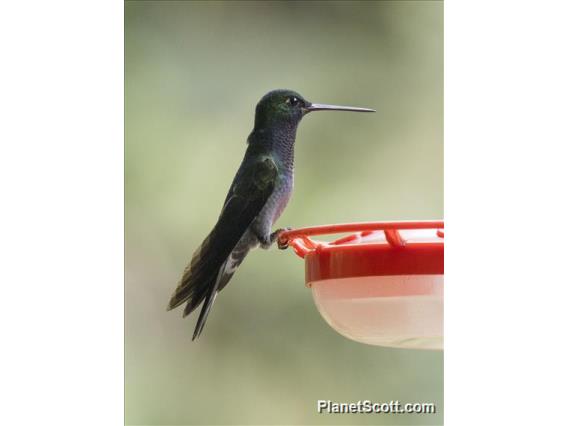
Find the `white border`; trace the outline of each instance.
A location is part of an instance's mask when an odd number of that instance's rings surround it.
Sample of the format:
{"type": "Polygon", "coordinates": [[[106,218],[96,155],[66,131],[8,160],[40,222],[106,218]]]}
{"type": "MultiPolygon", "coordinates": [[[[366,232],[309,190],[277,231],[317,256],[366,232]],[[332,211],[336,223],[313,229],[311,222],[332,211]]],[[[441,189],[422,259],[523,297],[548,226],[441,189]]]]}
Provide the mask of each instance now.
{"type": "Polygon", "coordinates": [[[445,3],[445,166],[446,232],[445,341],[445,417],[448,425],[513,424],[564,424],[567,417],[565,407],[567,371],[566,318],[568,299],[566,266],[568,262],[567,203],[568,89],[566,3],[550,1],[537,2],[515,1],[470,2],[452,0],[445,3]]]}
{"type": "Polygon", "coordinates": [[[0,83],[1,123],[0,181],[2,185],[0,279],[2,287],[2,357],[0,379],[2,386],[0,424],[123,425],[123,3],[108,1],[47,1],[3,2],[0,17],[0,37],[2,62],[0,83]]]}

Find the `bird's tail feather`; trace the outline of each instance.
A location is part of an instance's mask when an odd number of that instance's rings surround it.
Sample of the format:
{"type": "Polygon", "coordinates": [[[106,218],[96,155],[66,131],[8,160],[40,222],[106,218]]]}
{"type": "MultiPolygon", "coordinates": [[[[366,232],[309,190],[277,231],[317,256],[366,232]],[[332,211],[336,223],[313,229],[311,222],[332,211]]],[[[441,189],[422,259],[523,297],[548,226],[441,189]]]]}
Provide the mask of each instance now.
{"type": "Polygon", "coordinates": [[[226,256],[212,249],[209,236],[194,254],[190,263],[186,269],[168,305],[168,310],[173,309],[187,302],[183,313],[184,317],[193,312],[199,305],[203,303],[193,336],[193,341],[200,336],[217,294],[223,289],[230,280],[237,268],[242,262],[249,251],[249,247],[237,248],[226,256]]]}
{"type": "Polygon", "coordinates": [[[174,294],[170,302],[169,309],[172,309],[187,301],[187,304],[184,309],[183,316],[187,316],[191,313],[203,302],[203,305],[198,318],[192,340],[194,340],[199,337],[204,327],[210,311],[219,292],[232,276],[234,271],[231,271],[228,275],[226,272],[226,266],[230,256],[215,270],[207,268],[208,274],[201,279],[195,272],[201,268],[195,268],[195,262],[193,269],[189,268],[182,279],[177,291],[174,294]]]}
{"type": "Polygon", "coordinates": [[[187,301],[188,303],[184,311],[184,316],[188,315],[196,308],[200,305],[207,295],[217,276],[220,268],[226,259],[218,259],[210,255],[210,237],[209,235],[195,252],[189,264],[186,268],[181,279],[168,304],[168,310],[174,309],[187,301]]]}
{"type": "Polygon", "coordinates": [[[219,291],[215,290],[209,293],[206,297],[204,302],[199,316],[196,325],[192,339],[193,340],[199,337],[205,325],[207,318],[219,291]]]}

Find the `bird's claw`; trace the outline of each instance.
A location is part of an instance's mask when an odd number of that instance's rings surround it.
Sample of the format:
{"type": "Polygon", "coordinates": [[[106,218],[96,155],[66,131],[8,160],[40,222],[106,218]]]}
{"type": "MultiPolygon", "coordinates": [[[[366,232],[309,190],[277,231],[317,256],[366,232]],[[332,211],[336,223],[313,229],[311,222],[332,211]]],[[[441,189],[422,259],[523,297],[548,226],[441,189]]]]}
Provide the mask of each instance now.
{"type": "Polygon", "coordinates": [[[275,231],[272,235],[276,241],[279,249],[283,250],[288,248],[289,243],[287,239],[283,241],[280,237],[282,233],[286,232],[291,230],[293,228],[287,227],[283,228],[281,228],[275,231]]]}

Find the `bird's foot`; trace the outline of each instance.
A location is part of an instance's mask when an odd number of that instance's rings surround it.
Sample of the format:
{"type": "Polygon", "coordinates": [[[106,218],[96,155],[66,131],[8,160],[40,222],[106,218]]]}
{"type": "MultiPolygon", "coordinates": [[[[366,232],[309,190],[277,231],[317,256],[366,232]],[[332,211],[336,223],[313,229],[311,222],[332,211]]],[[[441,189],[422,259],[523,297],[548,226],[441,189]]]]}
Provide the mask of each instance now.
{"type": "Polygon", "coordinates": [[[288,243],[286,241],[285,243],[281,242],[279,237],[283,232],[291,230],[291,228],[280,228],[270,234],[265,236],[261,236],[257,235],[257,238],[260,244],[260,247],[264,249],[269,249],[277,241],[279,249],[284,249],[288,247],[288,243]]]}
{"type": "Polygon", "coordinates": [[[271,242],[274,243],[276,240],[279,249],[283,250],[287,248],[288,248],[288,241],[281,241],[280,239],[280,235],[284,232],[289,231],[293,228],[287,227],[283,228],[278,229],[270,235],[271,242]]]}

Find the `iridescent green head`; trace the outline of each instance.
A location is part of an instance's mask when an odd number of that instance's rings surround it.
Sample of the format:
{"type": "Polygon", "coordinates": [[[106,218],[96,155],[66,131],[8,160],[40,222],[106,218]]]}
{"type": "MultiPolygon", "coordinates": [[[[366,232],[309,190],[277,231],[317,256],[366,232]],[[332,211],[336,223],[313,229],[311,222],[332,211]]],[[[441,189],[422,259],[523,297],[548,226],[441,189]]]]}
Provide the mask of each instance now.
{"type": "Polygon", "coordinates": [[[308,113],[313,111],[330,110],[346,111],[365,112],[375,112],[374,110],[365,108],[349,107],[332,105],[316,104],[309,102],[298,93],[294,91],[286,89],[278,89],[270,92],[263,96],[256,107],[255,128],[264,128],[282,125],[287,126],[297,126],[302,117],[308,113]]]}

